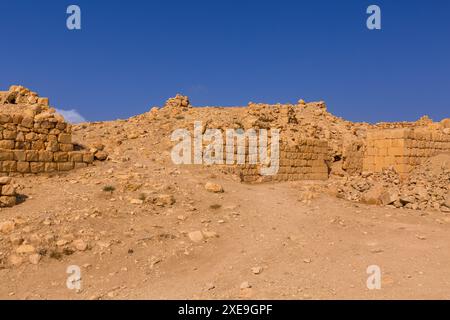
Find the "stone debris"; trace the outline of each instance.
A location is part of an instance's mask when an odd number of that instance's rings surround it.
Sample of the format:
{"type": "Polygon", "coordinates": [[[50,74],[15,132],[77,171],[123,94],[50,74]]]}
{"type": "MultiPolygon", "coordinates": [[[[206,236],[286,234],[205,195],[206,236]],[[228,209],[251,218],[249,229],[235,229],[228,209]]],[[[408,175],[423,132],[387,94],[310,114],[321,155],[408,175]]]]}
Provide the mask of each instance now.
{"type": "Polygon", "coordinates": [[[16,205],[17,199],[17,194],[15,185],[12,183],[12,179],[9,177],[1,177],[0,180],[0,207],[11,207],[15,205],[16,205]]]}
{"type": "Polygon", "coordinates": [[[223,193],[224,191],[223,187],[220,184],[209,182],[208,181],[205,185],[205,189],[209,192],[216,193],[223,193]]]}
{"type": "Polygon", "coordinates": [[[258,275],[262,273],[263,269],[263,267],[259,266],[251,268],[252,273],[256,275],[258,275]]]}
{"type": "Polygon", "coordinates": [[[248,281],[244,281],[246,282],[242,282],[240,286],[241,291],[242,290],[247,289],[253,288],[252,287],[248,281]]]}
{"type": "Polygon", "coordinates": [[[443,153],[425,160],[423,164],[414,168],[407,177],[401,178],[393,167],[386,168],[380,173],[375,173],[365,178],[362,176],[351,176],[343,180],[334,180],[330,182],[331,189],[335,190],[337,196],[351,201],[363,202],[368,204],[389,205],[398,208],[404,208],[416,210],[430,210],[435,211],[450,212],[449,200],[450,162],[450,153],[443,153]]]}
{"type": "Polygon", "coordinates": [[[204,240],[204,236],[202,232],[200,231],[192,231],[194,232],[189,232],[188,235],[189,239],[193,242],[194,242],[198,243],[203,241],[204,240]]]}

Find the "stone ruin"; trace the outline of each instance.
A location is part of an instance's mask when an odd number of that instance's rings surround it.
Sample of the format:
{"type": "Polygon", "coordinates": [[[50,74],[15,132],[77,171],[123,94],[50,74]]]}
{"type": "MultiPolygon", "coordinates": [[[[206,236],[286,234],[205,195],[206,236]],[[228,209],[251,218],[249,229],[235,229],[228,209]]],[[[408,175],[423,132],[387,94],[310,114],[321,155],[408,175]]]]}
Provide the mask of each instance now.
{"type": "MultiPolygon", "coordinates": [[[[204,124],[204,129],[221,129],[224,133],[227,128],[258,129],[277,128],[281,130],[280,169],[275,176],[262,176],[259,169],[261,165],[250,164],[225,166],[228,171],[238,174],[244,182],[312,180],[327,180],[330,175],[359,175],[366,172],[381,172],[385,169],[393,168],[402,178],[406,178],[412,169],[434,155],[450,152],[450,119],[445,119],[439,123],[433,122],[426,116],[415,122],[383,123],[376,124],[358,123],[347,121],[328,113],[324,102],[305,103],[302,99],[296,104],[276,104],[272,105],[251,103],[246,107],[212,107],[192,108],[188,98],[179,94],[175,98],[169,99],[164,107],[160,109],[153,108],[150,114],[153,119],[160,117],[178,119],[177,125],[188,128],[193,121],[201,120],[204,124]]],[[[249,150],[248,143],[244,154],[247,158],[256,156],[249,150]]],[[[234,156],[237,157],[237,146],[234,145],[234,156]]]]}
{"type": "Polygon", "coordinates": [[[0,108],[0,173],[5,175],[24,174],[35,174],[47,172],[66,171],[87,166],[94,161],[94,154],[72,142],[71,125],[65,122],[64,118],[49,107],[47,98],[39,98],[37,94],[20,86],[12,86],[9,91],[0,93],[0,98],[3,104],[0,108]]]}
{"type": "MultiPolygon", "coordinates": [[[[49,106],[49,98],[40,98],[38,94],[20,86],[11,86],[8,92],[0,92],[0,175],[5,176],[62,172],[85,167],[92,163],[97,157],[96,153],[72,142],[71,124],[67,123],[62,116],[49,106]]],[[[3,185],[0,203],[12,205],[13,200],[3,201],[13,195],[3,194],[8,188],[3,185]]]]}
{"type": "Polygon", "coordinates": [[[0,207],[11,207],[15,205],[16,205],[17,200],[17,196],[16,189],[10,177],[0,177],[0,207]]]}

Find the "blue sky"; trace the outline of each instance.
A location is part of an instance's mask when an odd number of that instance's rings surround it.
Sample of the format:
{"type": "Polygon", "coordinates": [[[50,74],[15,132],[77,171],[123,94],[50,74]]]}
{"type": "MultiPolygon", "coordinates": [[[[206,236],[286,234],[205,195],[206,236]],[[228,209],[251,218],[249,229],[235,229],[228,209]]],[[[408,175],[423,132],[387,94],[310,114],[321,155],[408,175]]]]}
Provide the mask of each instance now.
{"type": "Polygon", "coordinates": [[[360,121],[415,120],[425,113],[437,121],[450,115],[450,0],[372,0],[265,1],[261,0],[154,0],[150,1],[80,0],[67,1],[59,0],[17,0],[0,2],[2,38],[0,60],[0,91],[12,84],[21,84],[51,99],[51,105],[61,109],[75,109],[90,121],[124,118],[145,112],[179,92],[188,95],[193,105],[245,105],[249,102],[295,102],[300,98],[307,100],[325,100],[330,111],[349,120],[360,121]],[[66,27],[66,8],[71,4],[79,5],[82,12],[82,31],[69,31],[66,27]],[[366,8],[373,3],[380,6],[382,14],[382,30],[369,31],[366,27],[366,8]]]}

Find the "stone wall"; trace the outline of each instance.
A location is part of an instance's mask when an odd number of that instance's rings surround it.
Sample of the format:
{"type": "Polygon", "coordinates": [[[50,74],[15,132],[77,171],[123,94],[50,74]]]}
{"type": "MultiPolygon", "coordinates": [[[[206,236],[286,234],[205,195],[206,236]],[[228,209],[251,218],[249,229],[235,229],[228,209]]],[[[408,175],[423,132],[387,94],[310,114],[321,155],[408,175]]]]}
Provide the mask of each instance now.
{"type": "Polygon", "coordinates": [[[86,150],[72,142],[71,125],[65,122],[64,118],[48,105],[48,99],[40,97],[35,93],[21,86],[11,86],[9,91],[0,93],[0,175],[33,174],[47,172],[66,171],[87,166],[94,161],[94,153],[86,150]]]}
{"type": "Polygon", "coordinates": [[[245,164],[247,165],[237,165],[233,166],[234,173],[238,174],[243,182],[258,182],[281,181],[314,180],[324,180],[328,179],[328,167],[325,161],[327,159],[328,149],[327,141],[314,139],[305,139],[299,141],[294,145],[281,142],[279,156],[279,169],[276,175],[261,175],[261,164],[255,165],[245,164]]]}
{"type": "Polygon", "coordinates": [[[70,124],[65,123],[63,118],[55,113],[44,112],[33,116],[30,114],[8,114],[0,113],[0,172],[8,174],[15,173],[36,173],[60,171],[67,171],[76,168],[84,167],[93,162],[94,158],[93,154],[87,151],[81,150],[76,150],[80,148],[72,143],[71,127],[70,124]]]}
{"type": "Polygon", "coordinates": [[[450,135],[438,130],[434,130],[427,127],[419,127],[415,128],[402,128],[396,129],[374,130],[369,131],[367,135],[366,146],[367,146],[363,162],[363,171],[380,172],[385,168],[392,166],[403,177],[407,176],[413,167],[418,165],[428,158],[444,152],[450,152],[450,135]]]}
{"type": "Polygon", "coordinates": [[[350,174],[355,174],[363,172],[363,161],[366,148],[366,144],[364,140],[360,140],[353,140],[343,147],[343,154],[342,169],[346,171],[346,172],[350,174]]]}

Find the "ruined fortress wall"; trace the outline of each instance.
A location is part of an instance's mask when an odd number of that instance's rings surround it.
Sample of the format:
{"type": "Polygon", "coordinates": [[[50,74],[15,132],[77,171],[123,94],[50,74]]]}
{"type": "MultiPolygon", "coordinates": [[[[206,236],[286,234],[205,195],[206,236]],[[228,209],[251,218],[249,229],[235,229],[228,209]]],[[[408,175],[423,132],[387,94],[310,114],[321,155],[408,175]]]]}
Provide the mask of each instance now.
{"type": "Polygon", "coordinates": [[[363,170],[363,163],[364,155],[366,147],[366,144],[364,140],[360,139],[361,140],[353,140],[347,145],[343,146],[343,161],[342,168],[350,174],[360,174],[363,170]]]}
{"type": "Polygon", "coordinates": [[[8,114],[10,113],[0,113],[0,174],[7,175],[18,173],[23,174],[62,171],[67,171],[75,168],[84,167],[93,162],[94,158],[93,154],[89,152],[80,150],[76,150],[76,146],[72,143],[71,128],[69,124],[65,123],[63,118],[57,114],[48,112],[39,113],[35,115],[31,112],[8,114]]]}
{"type": "Polygon", "coordinates": [[[444,133],[438,130],[432,130],[426,127],[421,127],[417,128],[402,128],[396,129],[374,130],[369,131],[367,135],[366,145],[367,145],[363,161],[363,171],[379,172],[392,165],[396,171],[402,176],[407,176],[413,167],[422,163],[425,159],[443,152],[450,152],[450,135],[444,133]]]}
{"type": "Polygon", "coordinates": [[[250,164],[234,166],[234,172],[240,175],[243,182],[258,182],[281,181],[314,180],[328,180],[328,168],[325,161],[327,159],[328,147],[327,141],[314,139],[305,139],[298,142],[296,145],[288,144],[282,142],[280,146],[279,169],[275,175],[261,175],[261,169],[262,165],[250,165],[250,164]]]}

